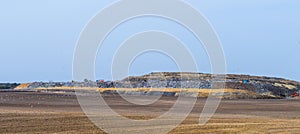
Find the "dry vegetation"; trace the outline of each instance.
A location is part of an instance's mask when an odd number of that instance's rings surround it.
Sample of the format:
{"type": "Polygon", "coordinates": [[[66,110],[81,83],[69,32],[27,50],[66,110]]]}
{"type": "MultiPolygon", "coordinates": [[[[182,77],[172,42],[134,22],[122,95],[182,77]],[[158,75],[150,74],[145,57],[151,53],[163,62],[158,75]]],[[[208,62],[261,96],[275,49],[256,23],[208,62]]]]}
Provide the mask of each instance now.
{"type": "Polygon", "coordinates": [[[14,89],[20,90],[23,89],[27,89],[29,87],[30,83],[23,83],[21,84],[14,89]]]}
{"type": "MultiPolygon", "coordinates": [[[[259,98],[259,94],[256,93],[252,91],[243,90],[239,89],[206,89],[186,88],[181,88],[183,89],[177,88],[107,88],[79,87],[52,87],[46,88],[40,87],[33,90],[42,91],[71,91],[75,89],[88,90],[97,90],[103,93],[103,92],[116,91],[135,92],[156,92],[175,93],[182,93],[189,92],[198,93],[198,97],[205,98],[209,96],[210,95],[215,95],[219,93],[223,93],[224,95],[221,97],[224,98],[229,99],[234,98],[238,98],[240,97],[236,95],[238,94],[241,96],[240,98],[247,96],[254,98],[259,98]]],[[[29,85],[27,84],[22,84],[16,88],[16,90],[20,90],[25,89],[23,88],[29,85]]]]}

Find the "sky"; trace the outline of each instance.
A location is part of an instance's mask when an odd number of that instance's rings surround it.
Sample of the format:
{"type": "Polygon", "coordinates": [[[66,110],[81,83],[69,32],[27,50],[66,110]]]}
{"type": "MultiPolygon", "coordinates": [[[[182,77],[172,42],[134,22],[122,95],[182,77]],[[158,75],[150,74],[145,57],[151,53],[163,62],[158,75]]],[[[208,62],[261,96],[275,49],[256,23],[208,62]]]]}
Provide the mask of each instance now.
{"type": "MultiPolygon", "coordinates": [[[[70,81],[72,78],[72,66],[74,50],[81,32],[92,17],[115,0],[91,0],[87,1],[79,0],[8,0],[0,2],[0,59],[0,82],[21,82],[44,81],[70,81]]],[[[185,1],[201,12],[209,21],[214,28],[219,37],[223,47],[227,64],[227,72],[237,74],[245,74],[280,77],[300,81],[300,64],[299,60],[300,40],[300,0],[242,0],[187,0],[185,1]]],[[[203,47],[193,36],[188,30],[173,22],[162,18],[148,17],[143,17],[124,23],[114,30],[103,43],[103,47],[98,52],[96,63],[96,75],[98,79],[111,79],[111,65],[115,51],[124,40],[129,36],[138,32],[150,30],[157,30],[166,31],[173,34],[185,43],[195,58],[200,71],[206,73],[210,73],[210,63],[203,47]]],[[[155,71],[178,71],[178,68],[172,59],[160,53],[150,52],[141,55],[134,60],[129,69],[130,75],[140,75],[155,71]]]]}

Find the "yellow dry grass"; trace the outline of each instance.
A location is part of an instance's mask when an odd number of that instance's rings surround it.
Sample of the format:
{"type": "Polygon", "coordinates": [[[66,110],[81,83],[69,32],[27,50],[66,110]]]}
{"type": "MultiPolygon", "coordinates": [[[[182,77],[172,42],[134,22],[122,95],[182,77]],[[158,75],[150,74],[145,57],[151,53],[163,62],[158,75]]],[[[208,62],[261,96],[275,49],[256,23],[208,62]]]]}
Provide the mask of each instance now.
{"type": "Polygon", "coordinates": [[[87,87],[58,87],[44,88],[40,87],[42,88],[36,88],[36,90],[49,90],[47,91],[56,90],[73,90],[77,89],[84,90],[94,90],[102,92],[109,91],[124,91],[131,92],[129,91],[136,92],[156,92],[154,91],[161,92],[169,93],[171,92],[180,93],[184,92],[191,93],[198,93],[198,97],[207,97],[211,94],[216,93],[238,93],[251,95],[255,95],[255,93],[250,91],[237,89],[206,89],[188,88],[105,88],[87,87]]]}
{"type": "Polygon", "coordinates": [[[292,85],[284,84],[275,83],[274,85],[277,86],[286,88],[291,89],[296,89],[297,87],[292,85]]]}
{"type": "Polygon", "coordinates": [[[24,83],[20,85],[15,88],[16,89],[18,90],[23,89],[27,89],[29,87],[30,83],[24,83]]]}

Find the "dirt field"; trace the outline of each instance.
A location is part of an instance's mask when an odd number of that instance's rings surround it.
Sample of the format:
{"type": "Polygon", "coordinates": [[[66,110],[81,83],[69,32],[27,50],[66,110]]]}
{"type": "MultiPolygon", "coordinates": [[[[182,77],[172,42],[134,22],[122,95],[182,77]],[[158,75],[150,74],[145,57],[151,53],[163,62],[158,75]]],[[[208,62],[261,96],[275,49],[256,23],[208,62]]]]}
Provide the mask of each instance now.
{"type": "MultiPolygon", "coordinates": [[[[89,120],[82,111],[77,101],[76,96],[72,93],[48,93],[26,92],[0,92],[0,133],[104,133],[89,120]]],[[[193,111],[187,119],[179,126],[170,133],[225,133],[300,133],[300,100],[223,100],[214,117],[204,126],[197,125],[198,123],[200,113],[202,110],[206,99],[199,99],[193,111]]],[[[106,96],[105,99],[109,105],[119,113],[129,118],[140,119],[148,119],[165,112],[173,105],[176,99],[175,97],[164,97],[154,104],[147,106],[138,106],[125,102],[118,96],[106,96]]]]}

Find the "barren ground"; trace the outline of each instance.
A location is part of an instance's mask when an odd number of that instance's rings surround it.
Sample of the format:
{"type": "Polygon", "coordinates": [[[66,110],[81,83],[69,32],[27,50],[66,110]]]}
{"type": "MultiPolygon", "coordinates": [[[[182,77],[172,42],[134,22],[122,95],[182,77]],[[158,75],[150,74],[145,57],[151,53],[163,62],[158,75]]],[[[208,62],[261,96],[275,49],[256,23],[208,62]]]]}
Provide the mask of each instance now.
{"type": "MultiPolygon", "coordinates": [[[[77,101],[76,97],[73,93],[63,94],[28,92],[0,92],[0,133],[104,133],[89,120],[82,111],[77,101]]],[[[199,99],[193,111],[187,119],[179,126],[170,133],[300,133],[300,100],[222,100],[221,104],[213,118],[206,125],[202,126],[197,125],[199,119],[199,115],[205,103],[205,99],[199,99]]],[[[174,97],[164,97],[154,104],[149,106],[138,106],[125,102],[118,96],[106,96],[105,99],[111,107],[121,114],[129,118],[140,119],[147,119],[152,118],[153,115],[158,115],[168,110],[177,99],[174,97]]]]}

